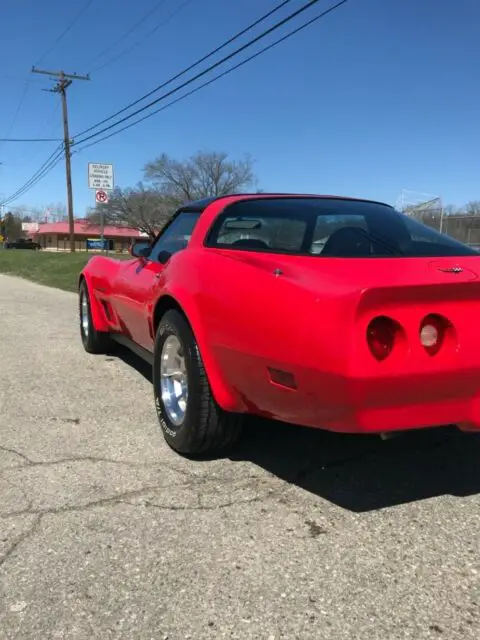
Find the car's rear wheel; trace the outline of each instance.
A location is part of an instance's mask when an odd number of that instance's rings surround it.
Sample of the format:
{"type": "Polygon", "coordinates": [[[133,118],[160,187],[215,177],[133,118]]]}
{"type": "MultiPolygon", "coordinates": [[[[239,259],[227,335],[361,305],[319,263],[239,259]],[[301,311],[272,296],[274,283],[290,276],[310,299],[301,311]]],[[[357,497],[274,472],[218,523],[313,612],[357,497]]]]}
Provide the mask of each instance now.
{"type": "Polygon", "coordinates": [[[85,280],[83,280],[79,288],[79,317],[81,338],[84,349],[89,353],[96,354],[105,353],[110,350],[112,344],[110,336],[106,333],[97,331],[92,319],[90,295],[85,280]]]}
{"type": "Polygon", "coordinates": [[[225,412],[217,404],[212,394],[199,349],[193,333],[188,323],[182,314],[175,310],[169,310],[161,319],[156,336],[154,355],[153,378],[155,404],[160,425],[167,443],[177,452],[190,457],[208,456],[222,453],[235,444],[240,434],[242,425],[242,416],[225,412]]]}

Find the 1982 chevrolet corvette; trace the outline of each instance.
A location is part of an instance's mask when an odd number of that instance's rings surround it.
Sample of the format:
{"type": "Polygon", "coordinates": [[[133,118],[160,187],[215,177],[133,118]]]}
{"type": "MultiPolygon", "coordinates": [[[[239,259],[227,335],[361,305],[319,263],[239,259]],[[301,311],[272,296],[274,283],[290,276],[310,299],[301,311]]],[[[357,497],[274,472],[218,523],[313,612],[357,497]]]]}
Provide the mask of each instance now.
{"type": "Polygon", "coordinates": [[[129,261],[96,255],[88,263],[79,277],[80,330],[84,347],[88,353],[106,352],[114,342],[125,344],[152,363],[155,406],[166,441],[179,453],[191,456],[217,452],[236,440],[246,413],[306,426],[350,433],[381,433],[453,424],[466,431],[480,430],[480,256],[475,250],[410,218],[384,203],[342,197],[277,194],[232,195],[193,202],[180,208],[154,241],[134,244],[129,261]]]}

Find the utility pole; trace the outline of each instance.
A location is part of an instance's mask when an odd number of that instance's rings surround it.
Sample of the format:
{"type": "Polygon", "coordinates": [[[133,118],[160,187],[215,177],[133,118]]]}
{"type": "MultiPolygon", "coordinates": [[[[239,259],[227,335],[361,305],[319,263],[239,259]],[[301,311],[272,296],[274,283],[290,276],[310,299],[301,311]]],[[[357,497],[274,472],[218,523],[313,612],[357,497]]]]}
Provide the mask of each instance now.
{"type": "Polygon", "coordinates": [[[67,210],[69,223],[70,251],[75,252],[74,218],[73,209],[73,196],[71,174],[71,142],[69,134],[69,128],[66,89],[72,84],[73,80],[90,80],[89,75],[83,76],[76,74],[67,74],[62,71],[51,71],[36,69],[32,66],[32,73],[36,73],[50,76],[53,79],[58,79],[57,84],[51,89],[45,90],[60,94],[62,102],[62,108],[64,135],[64,145],[66,169],[67,201],[67,210]]]}

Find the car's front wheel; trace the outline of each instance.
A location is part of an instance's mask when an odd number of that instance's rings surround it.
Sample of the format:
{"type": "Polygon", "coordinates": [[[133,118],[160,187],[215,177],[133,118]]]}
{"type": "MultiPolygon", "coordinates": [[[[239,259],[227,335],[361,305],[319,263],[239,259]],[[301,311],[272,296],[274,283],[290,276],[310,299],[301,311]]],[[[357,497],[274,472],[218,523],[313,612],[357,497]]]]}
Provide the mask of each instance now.
{"type": "Polygon", "coordinates": [[[154,355],[153,378],[155,404],[159,421],[166,441],[176,452],[193,457],[220,454],[235,443],[241,431],[242,416],[225,412],[218,405],[213,397],[198,346],[191,328],[182,314],[175,310],[169,310],[161,319],[156,336],[154,355]]]}
{"type": "Polygon", "coordinates": [[[83,346],[88,353],[96,354],[105,353],[111,348],[111,340],[108,334],[97,331],[92,319],[90,295],[85,280],[83,280],[79,288],[79,311],[80,333],[83,346]]]}

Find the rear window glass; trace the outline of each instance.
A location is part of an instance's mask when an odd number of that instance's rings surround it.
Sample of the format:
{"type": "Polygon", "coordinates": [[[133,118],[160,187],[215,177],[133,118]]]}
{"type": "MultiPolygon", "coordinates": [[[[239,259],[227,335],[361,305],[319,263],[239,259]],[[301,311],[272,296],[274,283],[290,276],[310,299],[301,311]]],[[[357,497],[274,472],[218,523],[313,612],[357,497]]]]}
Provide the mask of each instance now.
{"type": "Polygon", "coordinates": [[[320,257],[407,257],[480,255],[477,251],[406,216],[383,204],[360,201],[325,198],[285,198],[247,199],[228,206],[215,222],[207,238],[206,246],[228,249],[315,256],[320,257]]]}

